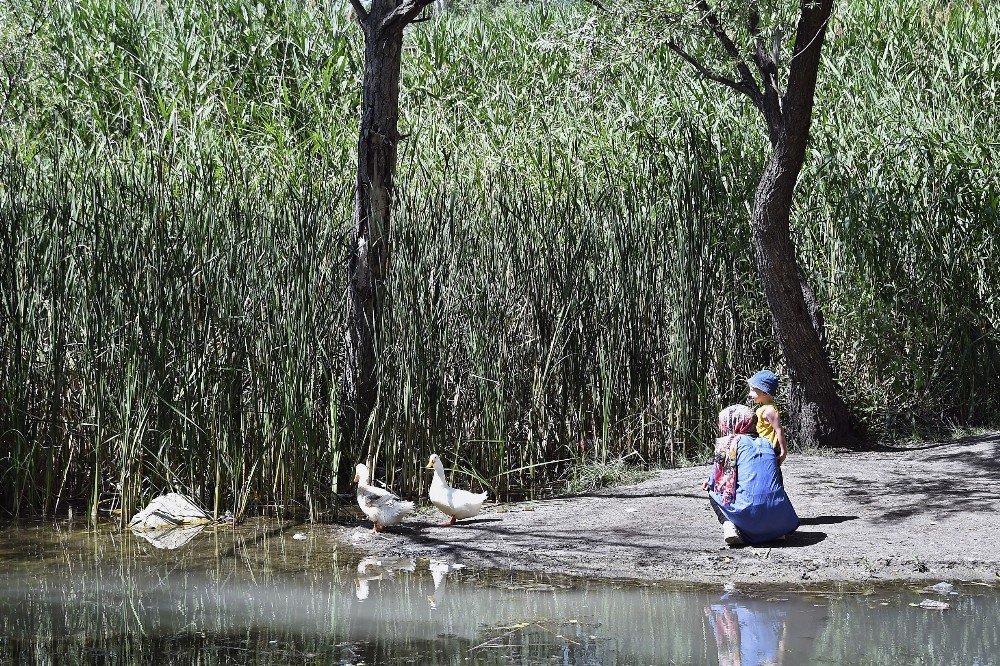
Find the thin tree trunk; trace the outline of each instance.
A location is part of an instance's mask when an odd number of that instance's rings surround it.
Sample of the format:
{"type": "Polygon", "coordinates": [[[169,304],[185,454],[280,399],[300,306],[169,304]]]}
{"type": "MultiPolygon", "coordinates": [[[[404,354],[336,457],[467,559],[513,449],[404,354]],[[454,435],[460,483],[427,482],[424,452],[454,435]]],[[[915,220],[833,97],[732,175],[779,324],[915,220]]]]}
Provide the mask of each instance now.
{"type": "Polygon", "coordinates": [[[375,0],[369,11],[355,6],[365,37],[365,66],[362,95],[362,113],[358,144],[358,162],[354,214],[354,226],[349,258],[347,332],[339,414],[342,454],[337,486],[349,480],[351,467],[366,443],[378,398],[378,350],[383,344],[383,312],[389,291],[390,253],[390,229],[394,179],[397,160],[399,90],[403,28],[413,17],[399,17],[399,8],[394,0],[375,0]]]}

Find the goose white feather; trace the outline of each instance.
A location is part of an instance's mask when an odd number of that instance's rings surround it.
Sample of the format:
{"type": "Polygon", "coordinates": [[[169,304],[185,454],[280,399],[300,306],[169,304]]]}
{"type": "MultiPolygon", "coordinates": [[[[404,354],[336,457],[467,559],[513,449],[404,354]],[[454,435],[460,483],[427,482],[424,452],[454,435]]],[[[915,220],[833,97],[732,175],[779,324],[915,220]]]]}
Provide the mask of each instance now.
{"type": "Polygon", "coordinates": [[[369,472],[367,466],[359,463],[356,467],[357,495],[357,502],[362,511],[373,523],[372,532],[379,532],[386,527],[398,524],[415,509],[413,502],[403,500],[386,490],[369,485],[369,472]]]}
{"type": "Polygon", "coordinates": [[[472,517],[480,513],[483,504],[487,497],[487,493],[476,494],[471,492],[451,487],[446,479],[443,464],[439,457],[435,454],[430,456],[427,467],[434,469],[434,476],[429,491],[429,499],[441,512],[451,517],[449,524],[453,524],[456,520],[472,517]]]}

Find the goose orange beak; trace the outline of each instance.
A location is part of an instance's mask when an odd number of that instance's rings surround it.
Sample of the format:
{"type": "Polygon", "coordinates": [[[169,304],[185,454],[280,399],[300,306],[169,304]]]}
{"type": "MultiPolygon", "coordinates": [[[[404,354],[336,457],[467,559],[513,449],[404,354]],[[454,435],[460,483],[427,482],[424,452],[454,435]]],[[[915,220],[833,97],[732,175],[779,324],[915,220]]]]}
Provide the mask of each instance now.
{"type": "Polygon", "coordinates": [[[357,473],[354,475],[353,482],[357,483],[358,481],[359,483],[360,478],[358,474],[357,473]]]}
{"type": "Polygon", "coordinates": [[[434,466],[433,462],[429,460],[427,464],[426,463],[425,468],[430,469],[434,467],[434,466]]]}

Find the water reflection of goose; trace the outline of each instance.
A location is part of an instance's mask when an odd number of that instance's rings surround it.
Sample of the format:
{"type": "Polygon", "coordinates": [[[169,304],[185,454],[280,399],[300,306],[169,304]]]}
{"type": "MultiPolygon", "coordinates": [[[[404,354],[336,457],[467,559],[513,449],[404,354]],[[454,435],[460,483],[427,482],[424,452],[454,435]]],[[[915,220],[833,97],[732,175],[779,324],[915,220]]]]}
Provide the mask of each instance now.
{"type": "Polygon", "coordinates": [[[416,570],[415,560],[406,558],[390,558],[366,557],[360,561],[357,567],[357,574],[355,584],[355,595],[359,601],[365,601],[369,596],[370,592],[369,581],[380,580],[391,578],[395,572],[400,571],[411,573],[416,570]]]}
{"type": "Polygon", "coordinates": [[[432,609],[436,609],[443,600],[445,593],[447,574],[453,571],[457,571],[465,566],[457,563],[450,563],[443,560],[429,559],[429,568],[434,584],[435,591],[433,595],[428,597],[428,603],[432,609]]]}

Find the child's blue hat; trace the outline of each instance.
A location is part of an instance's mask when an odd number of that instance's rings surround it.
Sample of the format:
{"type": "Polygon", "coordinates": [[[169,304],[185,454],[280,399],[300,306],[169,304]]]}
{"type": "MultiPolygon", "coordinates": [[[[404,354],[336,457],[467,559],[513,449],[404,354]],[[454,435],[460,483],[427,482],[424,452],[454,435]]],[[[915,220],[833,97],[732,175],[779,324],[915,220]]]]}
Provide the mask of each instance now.
{"type": "Polygon", "coordinates": [[[760,370],[747,380],[749,386],[767,394],[774,396],[778,390],[779,382],[778,377],[772,372],[768,370],[760,370]]]}

